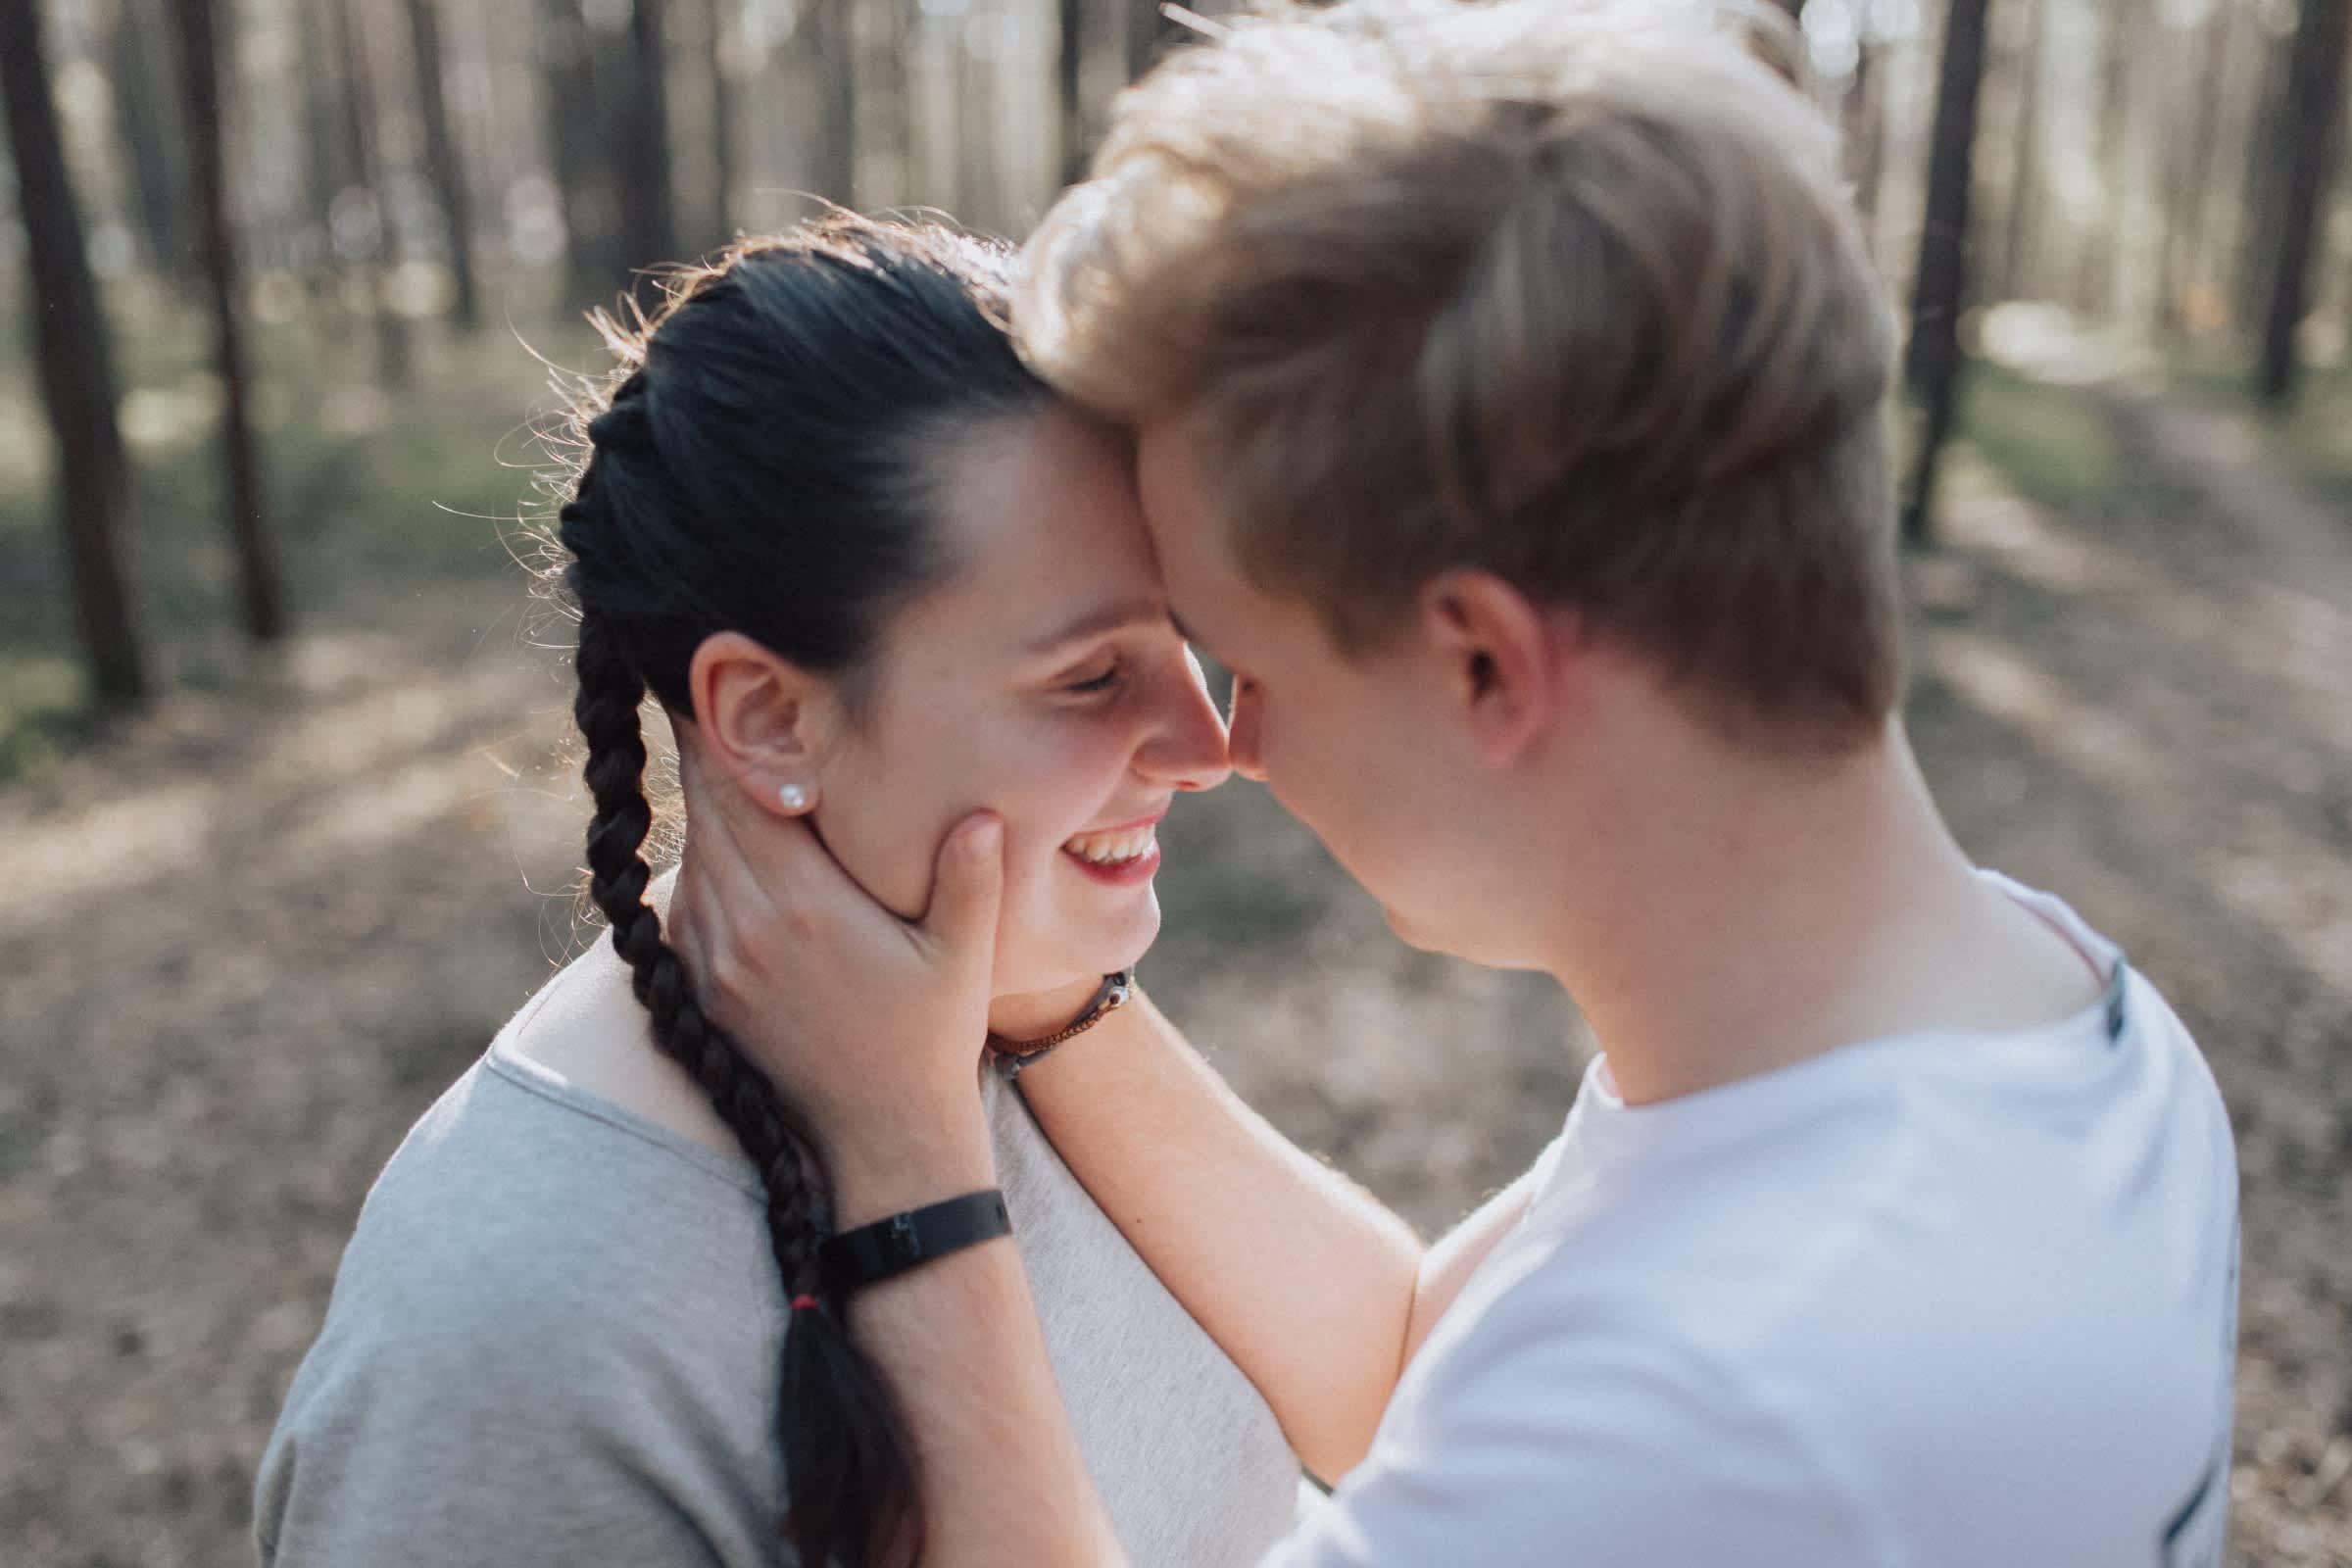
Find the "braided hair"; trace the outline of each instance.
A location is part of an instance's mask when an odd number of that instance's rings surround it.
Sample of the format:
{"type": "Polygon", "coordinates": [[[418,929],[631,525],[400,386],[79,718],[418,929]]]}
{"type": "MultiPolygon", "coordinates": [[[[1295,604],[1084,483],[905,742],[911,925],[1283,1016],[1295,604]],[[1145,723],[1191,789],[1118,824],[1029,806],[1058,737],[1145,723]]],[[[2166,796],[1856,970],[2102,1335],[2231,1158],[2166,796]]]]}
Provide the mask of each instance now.
{"type": "Polygon", "coordinates": [[[777,1412],[788,1497],[781,1529],[808,1568],[911,1563],[922,1549],[910,1444],[888,1388],[815,1280],[816,1248],[832,1230],[827,1186],[802,1117],[707,1017],[649,903],[647,752],[639,711],[649,691],[677,724],[693,721],[688,664],[706,637],[734,629],[810,670],[854,677],[893,608],[954,568],[942,539],[929,457],[942,435],[1045,406],[1049,393],[1017,359],[1004,326],[1005,253],[956,235],[842,216],[777,237],[741,242],[711,265],[680,275],[657,314],[634,329],[602,322],[621,362],[620,377],[584,426],[585,461],[560,516],[564,586],[578,609],[576,715],[594,810],[586,838],[590,889],[662,1050],[692,1074],[740,1143],[764,1186],[768,1234],[786,1297],[818,1296],[818,1309],[788,1313],[777,1412]]]}

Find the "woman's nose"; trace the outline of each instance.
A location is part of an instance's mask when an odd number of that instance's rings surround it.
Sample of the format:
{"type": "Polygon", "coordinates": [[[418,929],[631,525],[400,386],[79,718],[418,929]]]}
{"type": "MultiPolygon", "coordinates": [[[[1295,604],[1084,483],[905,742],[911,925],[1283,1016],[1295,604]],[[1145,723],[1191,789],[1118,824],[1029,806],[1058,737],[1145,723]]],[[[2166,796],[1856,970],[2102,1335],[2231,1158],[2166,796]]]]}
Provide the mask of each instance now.
{"type": "Polygon", "coordinates": [[[1187,649],[1179,676],[1169,682],[1152,734],[1137,755],[1138,769],[1180,790],[1206,790],[1224,781],[1233,770],[1227,757],[1227,732],[1196,660],[1187,649]]]}

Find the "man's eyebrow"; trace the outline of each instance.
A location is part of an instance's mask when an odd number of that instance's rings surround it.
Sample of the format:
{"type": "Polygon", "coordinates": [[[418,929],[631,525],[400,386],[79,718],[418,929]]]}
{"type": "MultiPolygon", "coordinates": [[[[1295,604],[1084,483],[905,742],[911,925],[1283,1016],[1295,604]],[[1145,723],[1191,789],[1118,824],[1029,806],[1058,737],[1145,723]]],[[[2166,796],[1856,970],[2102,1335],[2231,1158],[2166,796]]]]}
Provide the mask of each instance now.
{"type": "Polygon", "coordinates": [[[1163,601],[1140,598],[1112,602],[1091,610],[1061,627],[1028,644],[1027,653],[1037,657],[1109,633],[1139,627],[1167,626],[1173,618],[1163,601]]]}

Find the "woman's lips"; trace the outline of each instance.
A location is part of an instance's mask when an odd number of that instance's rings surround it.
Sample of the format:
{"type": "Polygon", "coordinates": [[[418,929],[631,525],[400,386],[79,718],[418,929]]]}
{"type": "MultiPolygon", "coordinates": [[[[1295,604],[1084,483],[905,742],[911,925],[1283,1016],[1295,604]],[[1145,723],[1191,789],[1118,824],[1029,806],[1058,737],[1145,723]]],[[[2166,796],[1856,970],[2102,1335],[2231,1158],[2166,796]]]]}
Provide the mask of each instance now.
{"type": "Polygon", "coordinates": [[[1065,858],[1084,874],[1097,881],[1113,887],[1130,887],[1149,882],[1159,866],[1161,854],[1154,842],[1139,856],[1118,862],[1101,863],[1087,859],[1064,847],[1062,853],[1065,858]]]}
{"type": "Polygon", "coordinates": [[[1064,843],[1060,852],[1088,876],[1111,886],[1130,886],[1149,880],[1159,864],[1160,854],[1156,841],[1157,815],[1114,828],[1076,835],[1064,843]]]}

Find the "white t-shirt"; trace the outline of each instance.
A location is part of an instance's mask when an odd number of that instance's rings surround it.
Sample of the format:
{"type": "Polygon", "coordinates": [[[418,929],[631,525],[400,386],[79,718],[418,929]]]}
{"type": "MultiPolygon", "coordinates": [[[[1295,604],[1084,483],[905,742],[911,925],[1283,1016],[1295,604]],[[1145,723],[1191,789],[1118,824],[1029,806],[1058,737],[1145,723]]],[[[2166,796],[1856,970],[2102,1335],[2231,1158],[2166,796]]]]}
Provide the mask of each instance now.
{"type": "Polygon", "coordinates": [[[2210,1073],[2184,1028],[2155,990],[2060,902],[2002,882],[2116,978],[2102,1004],[2058,1024],[2007,1034],[1920,1033],[1855,1045],[1769,1074],[1651,1106],[1626,1107],[1596,1060],[1559,1139],[1543,1154],[1528,1214],[1482,1266],[1405,1373],[1367,1458],[1270,1561],[1297,1568],[1349,1564],[1664,1568],[1734,1563],[1809,1568],[2166,1568],[2219,1563],[2228,1489],[2236,1293],[2237,1187],[2232,1135],[2210,1073]]]}

